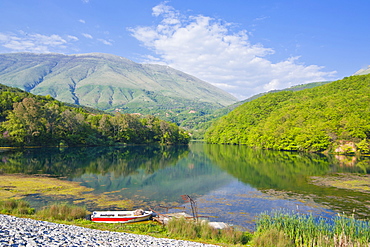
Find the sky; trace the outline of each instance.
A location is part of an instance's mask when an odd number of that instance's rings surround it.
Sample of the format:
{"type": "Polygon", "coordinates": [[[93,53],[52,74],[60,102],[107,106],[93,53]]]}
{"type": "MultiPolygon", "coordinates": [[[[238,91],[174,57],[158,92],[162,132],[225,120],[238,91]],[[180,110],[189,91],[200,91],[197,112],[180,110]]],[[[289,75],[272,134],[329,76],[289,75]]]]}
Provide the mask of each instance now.
{"type": "Polygon", "coordinates": [[[124,57],[138,63],[153,63],[166,65],[194,76],[228,92],[242,100],[259,93],[311,82],[335,80],[348,76],[370,65],[370,27],[370,0],[185,0],[158,1],[154,0],[0,0],[0,53],[22,52],[76,54],[98,52],[111,54],[124,57]]]}

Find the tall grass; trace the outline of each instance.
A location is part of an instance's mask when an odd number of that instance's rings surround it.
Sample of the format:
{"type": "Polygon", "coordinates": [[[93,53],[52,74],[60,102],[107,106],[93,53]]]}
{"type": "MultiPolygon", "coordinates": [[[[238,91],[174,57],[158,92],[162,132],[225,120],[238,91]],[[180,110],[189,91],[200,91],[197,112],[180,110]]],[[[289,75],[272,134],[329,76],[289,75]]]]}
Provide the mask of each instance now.
{"type": "Polygon", "coordinates": [[[328,220],[323,218],[297,214],[293,214],[280,211],[276,211],[271,214],[261,214],[257,221],[257,230],[255,234],[256,246],[264,246],[257,243],[266,232],[269,232],[273,229],[283,234],[291,240],[295,244],[292,246],[318,246],[322,247],[329,246],[370,246],[370,225],[368,221],[357,220],[352,217],[346,217],[342,215],[339,215],[332,220],[328,220]]]}
{"type": "Polygon", "coordinates": [[[35,211],[35,209],[30,207],[29,203],[23,200],[22,200],[8,199],[10,200],[0,201],[0,213],[5,214],[24,215],[30,215],[34,213],[35,211]]]}
{"type": "Polygon", "coordinates": [[[253,240],[254,245],[252,246],[275,247],[294,247],[295,245],[294,243],[283,231],[271,228],[263,231],[264,232],[259,232],[259,234],[255,234],[253,240]]]}
{"type": "Polygon", "coordinates": [[[215,242],[220,242],[230,244],[246,244],[251,238],[251,233],[239,231],[231,227],[224,229],[215,229],[209,226],[207,221],[189,221],[182,217],[180,218],[174,218],[169,221],[168,226],[168,232],[171,237],[183,238],[193,240],[201,239],[206,240],[211,240],[215,242]]]}
{"type": "Polygon", "coordinates": [[[46,207],[36,213],[36,215],[44,219],[54,220],[58,220],[71,221],[76,219],[80,219],[84,218],[87,214],[88,213],[86,209],[86,208],[81,207],[73,205],[65,204],[54,204],[46,207]]]}

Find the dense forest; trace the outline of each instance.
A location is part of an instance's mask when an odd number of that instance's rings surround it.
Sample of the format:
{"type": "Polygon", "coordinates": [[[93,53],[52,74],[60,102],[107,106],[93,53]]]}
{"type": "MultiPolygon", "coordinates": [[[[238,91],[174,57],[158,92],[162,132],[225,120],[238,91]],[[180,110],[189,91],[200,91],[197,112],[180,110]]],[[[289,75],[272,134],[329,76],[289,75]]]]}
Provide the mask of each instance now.
{"type": "Polygon", "coordinates": [[[73,107],[56,100],[49,96],[36,96],[18,89],[5,86],[0,84],[0,146],[59,146],[98,145],[129,144],[156,143],[166,144],[187,143],[190,139],[189,134],[182,130],[175,124],[164,121],[152,116],[143,116],[135,114],[124,114],[118,113],[111,115],[97,111],[89,111],[89,109],[81,107],[73,107]]]}
{"type": "Polygon", "coordinates": [[[321,152],[326,151],[340,153],[361,153],[366,154],[370,152],[370,75],[362,75],[349,77],[317,87],[296,92],[290,91],[285,91],[267,94],[259,98],[243,104],[213,124],[206,134],[205,138],[208,143],[243,144],[253,147],[258,147],[277,150],[291,150],[321,152]]]}
{"type": "Polygon", "coordinates": [[[246,99],[216,110],[209,108],[209,111],[200,111],[195,113],[190,116],[186,116],[182,118],[183,114],[182,113],[178,113],[175,118],[160,118],[162,119],[180,124],[180,128],[181,127],[188,130],[192,133],[192,139],[204,139],[204,135],[213,123],[239,106],[245,103],[256,99],[266,94],[279,92],[284,91],[300,91],[305,89],[312,88],[323,85],[329,83],[329,81],[322,82],[316,82],[304,84],[293,86],[289,88],[278,90],[274,90],[258,94],[246,99]]]}

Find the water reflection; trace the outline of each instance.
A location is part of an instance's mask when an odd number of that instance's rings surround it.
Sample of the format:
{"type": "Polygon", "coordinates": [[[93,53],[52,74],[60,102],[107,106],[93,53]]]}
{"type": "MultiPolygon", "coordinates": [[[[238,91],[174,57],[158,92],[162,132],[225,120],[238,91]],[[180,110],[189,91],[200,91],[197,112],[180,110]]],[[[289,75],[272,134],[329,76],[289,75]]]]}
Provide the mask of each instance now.
{"type": "Polygon", "coordinates": [[[152,173],[155,171],[172,165],[187,155],[190,149],[186,145],[170,146],[143,145],[141,146],[109,147],[92,147],[70,148],[58,149],[60,148],[40,148],[17,150],[1,153],[1,161],[0,172],[5,173],[46,174],[61,177],[78,177],[86,173],[100,174],[113,173],[117,175],[129,175],[136,172],[137,169],[144,168],[147,173],[152,173]]]}
{"type": "Polygon", "coordinates": [[[203,152],[197,152],[181,149],[183,152],[179,155],[175,155],[171,152],[158,152],[154,155],[144,154],[140,157],[144,160],[141,166],[137,164],[138,159],[131,160],[130,156],[115,159],[115,164],[103,162],[105,164],[111,164],[104,168],[104,172],[98,172],[94,169],[87,169],[83,175],[70,177],[71,180],[80,182],[83,186],[94,188],[96,193],[103,193],[110,192],[131,198],[136,198],[151,206],[155,206],[159,205],[166,206],[176,205],[182,202],[180,195],[187,194],[194,196],[202,195],[207,193],[211,190],[230,182],[233,178],[228,174],[212,164],[205,156],[203,152]],[[167,160],[172,160],[169,162],[158,162],[163,160],[164,155],[168,156],[167,160]],[[130,171],[129,173],[123,171],[130,171]]]}
{"type": "Polygon", "coordinates": [[[275,196],[299,200],[318,203],[326,207],[348,215],[354,214],[361,218],[368,218],[370,214],[370,209],[368,206],[368,194],[364,193],[331,187],[316,186],[310,182],[312,176],[320,176],[335,173],[369,173],[369,159],[365,157],[361,158],[357,157],[346,156],[327,156],[320,154],[272,151],[248,148],[241,146],[219,145],[204,145],[205,151],[214,164],[218,166],[239,180],[254,187],[265,193],[275,196]]]}
{"type": "MultiPolygon", "coordinates": [[[[114,198],[135,200],[135,206],[146,207],[184,205],[180,195],[188,194],[197,200],[200,214],[218,218],[214,221],[222,221],[251,228],[254,217],[262,212],[278,208],[283,208],[303,212],[309,212],[325,216],[334,215],[335,211],[351,213],[355,207],[358,216],[365,217],[370,214],[370,210],[367,206],[368,194],[341,189],[317,186],[310,183],[309,177],[325,175],[335,172],[369,173],[369,160],[350,157],[337,159],[333,156],[327,156],[316,154],[305,154],[294,152],[282,152],[252,149],[242,146],[218,145],[209,145],[198,143],[193,143],[188,146],[154,146],[100,147],[59,149],[55,148],[18,150],[0,153],[0,173],[45,174],[79,182],[84,186],[91,188],[96,195],[108,195],[114,198]]],[[[27,198],[36,202],[54,200],[40,195],[32,195],[27,198]]],[[[95,205],[88,205],[92,210],[95,205]]]]}

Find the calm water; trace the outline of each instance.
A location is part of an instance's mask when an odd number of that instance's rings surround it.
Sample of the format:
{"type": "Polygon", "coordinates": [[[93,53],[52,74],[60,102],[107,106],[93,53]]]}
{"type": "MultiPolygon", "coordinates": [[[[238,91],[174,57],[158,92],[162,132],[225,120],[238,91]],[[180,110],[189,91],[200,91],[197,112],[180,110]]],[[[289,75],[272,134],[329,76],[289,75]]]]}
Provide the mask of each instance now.
{"type": "MultiPolygon", "coordinates": [[[[147,146],[72,148],[29,149],[25,151],[12,151],[0,153],[0,173],[46,174],[66,180],[78,182],[83,186],[92,188],[91,194],[114,200],[132,200],[134,207],[152,208],[162,213],[166,212],[166,207],[169,212],[184,211],[191,213],[189,205],[182,200],[181,195],[187,194],[196,200],[199,214],[210,217],[210,221],[221,221],[252,229],[255,216],[263,212],[280,209],[330,217],[339,212],[352,213],[356,208],[356,216],[367,219],[370,214],[369,204],[369,194],[334,188],[317,186],[310,183],[309,176],[319,176],[334,173],[367,173],[369,159],[356,160],[352,157],[339,157],[291,152],[256,150],[242,146],[220,145],[211,145],[199,143],[192,143],[188,146],[173,146],[169,147],[147,146]]],[[[33,193],[26,198],[36,208],[61,199],[57,197],[48,197],[33,193]]],[[[96,200],[86,201],[79,204],[85,204],[90,210],[101,209],[118,209],[120,206],[105,206],[96,200]]],[[[72,197],[65,199],[78,204],[87,195],[82,193],[81,198],[72,197]]]]}

